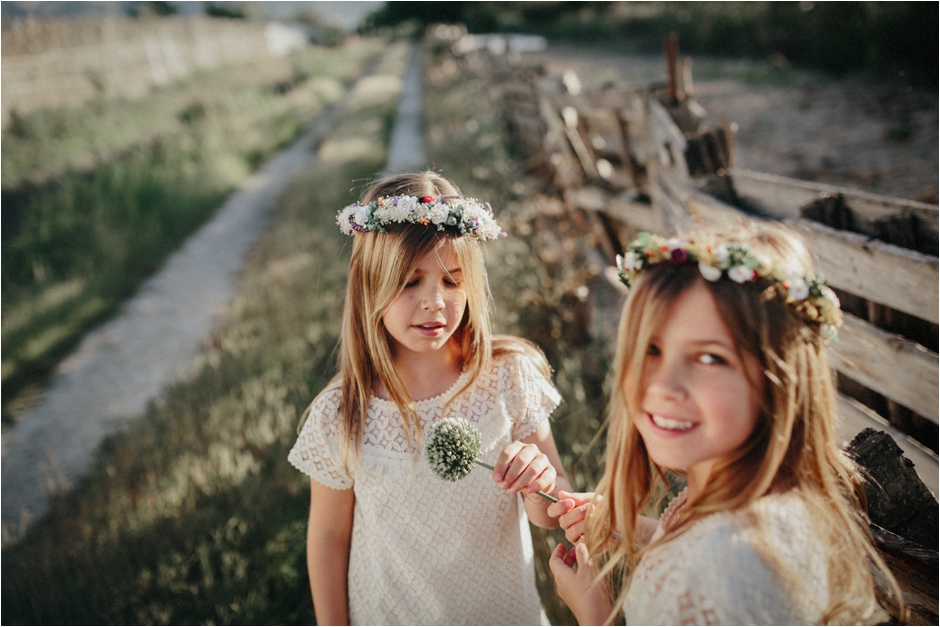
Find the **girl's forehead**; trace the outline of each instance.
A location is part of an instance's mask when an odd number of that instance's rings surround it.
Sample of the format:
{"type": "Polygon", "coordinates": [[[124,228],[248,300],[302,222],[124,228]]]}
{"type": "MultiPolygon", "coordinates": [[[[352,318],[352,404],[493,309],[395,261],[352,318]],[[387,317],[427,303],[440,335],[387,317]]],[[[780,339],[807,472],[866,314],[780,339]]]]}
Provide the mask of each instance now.
{"type": "Polygon", "coordinates": [[[443,264],[450,269],[459,266],[459,259],[453,241],[449,238],[443,238],[440,243],[421,260],[423,262],[433,260],[443,264]]]}

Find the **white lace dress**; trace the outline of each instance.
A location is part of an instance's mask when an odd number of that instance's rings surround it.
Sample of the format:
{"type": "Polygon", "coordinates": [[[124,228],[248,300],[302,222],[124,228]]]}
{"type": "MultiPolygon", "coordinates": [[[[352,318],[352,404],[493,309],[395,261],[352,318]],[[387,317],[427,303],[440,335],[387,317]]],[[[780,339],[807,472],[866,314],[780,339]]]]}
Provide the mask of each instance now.
{"type": "MultiPolygon", "coordinates": [[[[695,523],[687,532],[647,553],[638,565],[623,606],[627,624],[664,625],[760,625],[819,624],[829,603],[825,558],[819,541],[810,528],[807,509],[797,491],[763,497],[745,511],[713,514],[695,523]]],[[[664,513],[663,522],[684,504],[684,493],[664,513]]],[[[653,537],[654,542],[664,534],[662,524],[653,537]]]]}
{"type": "MultiPolygon", "coordinates": [[[[353,462],[347,475],[339,453],[339,387],[331,386],[320,395],[288,458],[294,466],[328,488],[355,490],[355,505],[348,575],[349,614],[352,624],[388,625],[392,624],[443,625],[539,624],[544,619],[535,583],[532,541],[521,497],[502,492],[491,478],[491,472],[479,466],[459,482],[446,482],[433,475],[421,456],[408,453],[401,416],[393,402],[371,397],[358,466],[353,462]]],[[[448,417],[462,416],[480,429],[482,442],[481,460],[493,464],[505,446],[534,432],[560,402],[559,394],[527,358],[514,354],[504,355],[448,408],[448,417]]],[[[425,434],[431,425],[441,419],[443,406],[470,378],[465,371],[445,394],[415,403],[425,434]]]]}

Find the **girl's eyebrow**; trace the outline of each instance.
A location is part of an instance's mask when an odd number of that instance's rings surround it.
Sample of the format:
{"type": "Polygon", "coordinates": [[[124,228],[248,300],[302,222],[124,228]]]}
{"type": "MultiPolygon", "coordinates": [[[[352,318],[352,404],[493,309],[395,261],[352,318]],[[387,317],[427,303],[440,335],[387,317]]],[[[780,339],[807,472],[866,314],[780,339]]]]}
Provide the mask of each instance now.
{"type": "Polygon", "coordinates": [[[729,350],[734,351],[735,347],[733,343],[720,338],[708,337],[703,337],[699,338],[692,338],[687,341],[686,344],[696,348],[700,348],[712,346],[720,347],[729,350]]]}

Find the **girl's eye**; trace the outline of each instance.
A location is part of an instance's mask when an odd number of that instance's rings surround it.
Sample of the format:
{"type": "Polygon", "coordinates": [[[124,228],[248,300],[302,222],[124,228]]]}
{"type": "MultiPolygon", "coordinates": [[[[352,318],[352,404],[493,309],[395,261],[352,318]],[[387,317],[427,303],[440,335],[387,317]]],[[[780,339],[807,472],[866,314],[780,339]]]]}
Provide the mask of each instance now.
{"type": "Polygon", "coordinates": [[[407,283],[406,281],[405,287],[408,288],[414,287],[419,284],[419,279],[415,278],[416,279],[410,279],[407,283]]]}
{"type": "Polygon", "coordinates": [[[452,287],[457,287],[459,286],[459,282],[457,280],[449,278],[445,278],[443,283],[447,286],[452,287]]]}
{"type": "Polygon", "coordinates": [[[656,356],[660,355],[660,351],[659,347],[654,344],[650,344],[647,349],[647,355],[656,356]]]}
{"type": "Polygon", "coordinates": [[[728,363],[726,359],[714,354],[704,353],[699,358],[700,363],[707,365],[724,365],[728,363]]]}

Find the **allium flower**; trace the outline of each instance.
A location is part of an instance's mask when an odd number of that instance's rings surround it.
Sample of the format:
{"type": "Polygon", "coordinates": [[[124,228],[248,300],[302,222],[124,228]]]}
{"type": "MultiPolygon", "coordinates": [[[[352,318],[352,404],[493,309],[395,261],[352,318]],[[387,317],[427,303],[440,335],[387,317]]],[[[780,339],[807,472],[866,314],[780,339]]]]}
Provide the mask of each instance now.
{"type": "Polygon", "coordinates": [[[481,449],[481,439],[479,431],[464,418],[445,418],[431,427],[427,434],[424,452],[425,457],[433,473],[443,480],[452,482],[464,478],[473,468],[481,449]]]}

